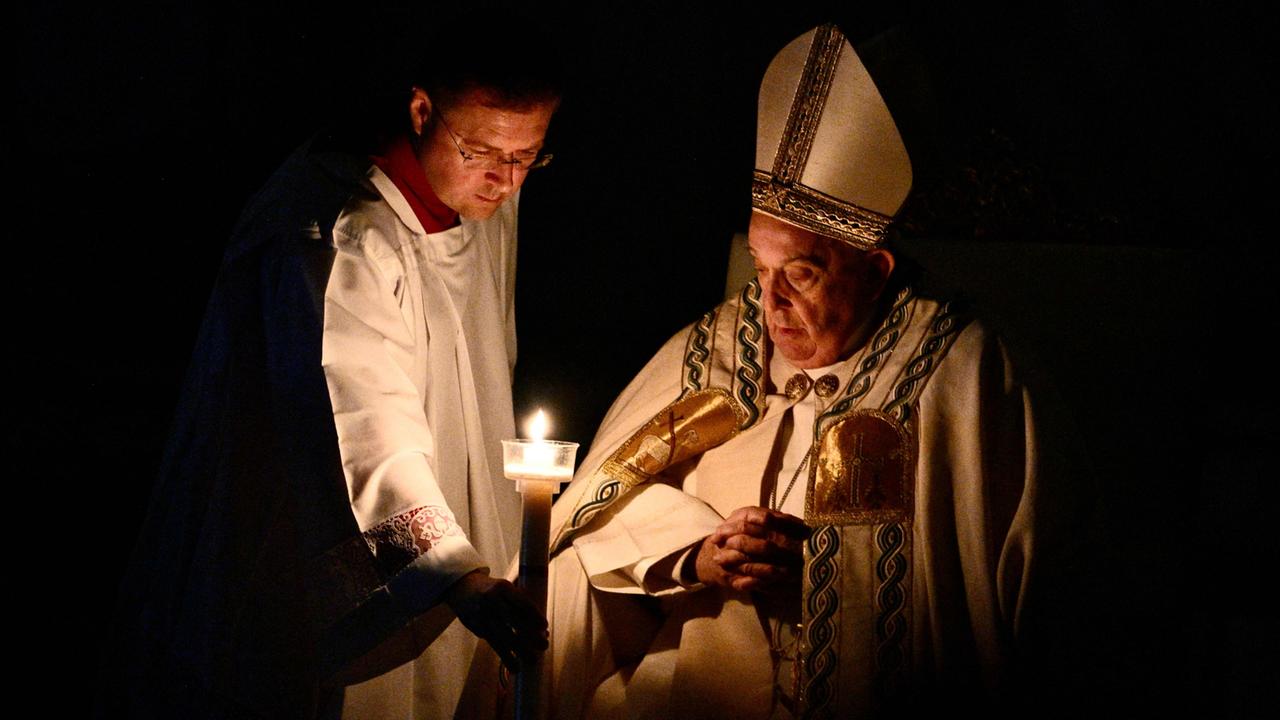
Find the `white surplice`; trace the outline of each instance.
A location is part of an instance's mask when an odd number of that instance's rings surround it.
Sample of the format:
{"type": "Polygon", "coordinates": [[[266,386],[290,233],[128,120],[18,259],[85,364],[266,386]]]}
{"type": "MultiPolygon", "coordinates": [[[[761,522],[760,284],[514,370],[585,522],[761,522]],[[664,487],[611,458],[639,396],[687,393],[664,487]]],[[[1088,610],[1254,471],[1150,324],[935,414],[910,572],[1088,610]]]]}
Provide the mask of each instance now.
{"type": "Polygon", "coordinates": [[[434,638],[448,618],[440,594],[459,577],[479,567],[504,568],[519,537],[519,495],[503,477],[500,440],[514,437],[511,385],[515,357],[514,296],[517,198],[512,198],[485,221],[468,221],[443,232],[427,234],[402,194],[379,168],[369,170],[367,192],[349,201],[333,230],[337,252],[325,297],[323,359],[353,513],[375,556],[402,558],[409,564],[392,583],[393,592],[417,607],[437,606],[416,626],[434,628],[418,635],[419,645],[435,638],[420,657],[379,677],[347,688],[344,716],[363,718],[434,718],[451,716],[477,640],[456,621],[434,638]]]}

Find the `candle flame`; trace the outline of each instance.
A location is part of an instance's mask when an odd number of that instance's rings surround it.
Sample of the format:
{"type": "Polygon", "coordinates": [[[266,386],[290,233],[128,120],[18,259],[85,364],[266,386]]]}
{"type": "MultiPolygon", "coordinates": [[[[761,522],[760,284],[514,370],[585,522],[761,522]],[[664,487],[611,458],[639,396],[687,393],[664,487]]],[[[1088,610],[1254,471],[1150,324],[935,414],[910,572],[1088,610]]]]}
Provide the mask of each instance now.
{"type": "Polygon", "coordinates": [[[540,408],[535,415],[529,420],[526,426],[526,433],[528,437],[533,440],[544,440],[547,434],[549,424],[545,412],[540,408]]]}

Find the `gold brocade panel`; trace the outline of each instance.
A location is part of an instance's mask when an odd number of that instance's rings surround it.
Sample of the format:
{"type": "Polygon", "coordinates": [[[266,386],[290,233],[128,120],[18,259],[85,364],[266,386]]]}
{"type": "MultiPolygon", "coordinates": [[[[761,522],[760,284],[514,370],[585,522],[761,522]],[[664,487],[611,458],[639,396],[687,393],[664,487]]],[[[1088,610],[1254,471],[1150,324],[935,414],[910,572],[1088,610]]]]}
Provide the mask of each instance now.
{"type": "Polygon", "coordinates": [[[745,413],[724,389],[713,388],[683,396],[655,416],[628,439],[605,463],[602,470],[605,475],[622,480],[628,487],[634,487],[670,467],[720,445],[737,434],[745,413]]]}
{"type": "Polygon", "coordinates": [[[857,410],[831,424],[822,435],[818,448],[818,459],[814,468],[813,489],[806,499],[806,520],[811,526],[828,525],[867,525],[909,521],[913,512],[914,476],[914,453],[910,434],[896,419],[879,410],[857,410]]]}
{"type": "Polygon", "coordinates": [[[806,521],[815,531],[806,543],[802,609],[801,672],[801,718],[856,717],[874,714],[902,692],[904,675],[909,665],[913,514],[916,452],[912,432],[894,417],[879,410],[863,409],[848,413],[828,425],[821,436],[806,503],[806,521]]]}

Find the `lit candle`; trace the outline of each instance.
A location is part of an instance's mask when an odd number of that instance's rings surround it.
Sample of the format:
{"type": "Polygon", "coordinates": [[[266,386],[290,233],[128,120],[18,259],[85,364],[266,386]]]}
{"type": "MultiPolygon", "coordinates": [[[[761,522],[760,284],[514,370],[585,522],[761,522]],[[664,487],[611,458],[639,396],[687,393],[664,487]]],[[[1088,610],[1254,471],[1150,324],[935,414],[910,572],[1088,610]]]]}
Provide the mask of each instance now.
{"type": "Polygon", "coordinates": [[[545,439],[549,425],[546,414],[540,407],[535,414],[526,425],[526,433],[530,439],[540,441],[545,439]]]}
{"type": "Polygon", "coordinates": [[[577,444],[544,439],[549,425],[545,411],[540,409],[526,425],[527,439],[504,441],[504,474],[509,479],[516,480],[518,491],[523,492],[537,485],[539,490],[557,491],[561,484],[571,479],[577,444]]]}
{"type": "MultiPolygon", "coordinates": [[[[545,413],[540,408],[526,427],[528,439],[503,440],[504,475],[515,482],[522,496],[522,525],[518,584],[542,614],[546,611],[549,531],[551,498],[561,485],[571,479],[578,444],[545,439],[549,423],[545,413]]],[[[542,706],[540,696],[542,661],[523,665],[516,679],[516,717],[520,720],[531,720],[537,717],[542,706]]]]}

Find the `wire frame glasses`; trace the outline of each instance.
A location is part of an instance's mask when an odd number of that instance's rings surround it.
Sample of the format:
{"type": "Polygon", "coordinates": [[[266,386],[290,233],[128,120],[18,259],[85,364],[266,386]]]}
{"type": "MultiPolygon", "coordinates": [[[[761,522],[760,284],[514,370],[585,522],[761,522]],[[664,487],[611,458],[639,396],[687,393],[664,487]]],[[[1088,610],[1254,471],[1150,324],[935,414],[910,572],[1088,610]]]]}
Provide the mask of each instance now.
{"type": "Polygon", "coordinates": [[[486,171],[496,171],[501,169],[505,166],[511,166],[513,170],[530,171],[545,167],[550,164],[553,158],[553,154],[540,152],[535,155],[527,157],[512,156],[508,158],[496,153],[468,150],[463,148],[457,135],[451,130],[444,117],[443,113],[438,113],[439,119],[459,153],[462,159],[464,167],[471,169],[482,169],[486,171]]]}

